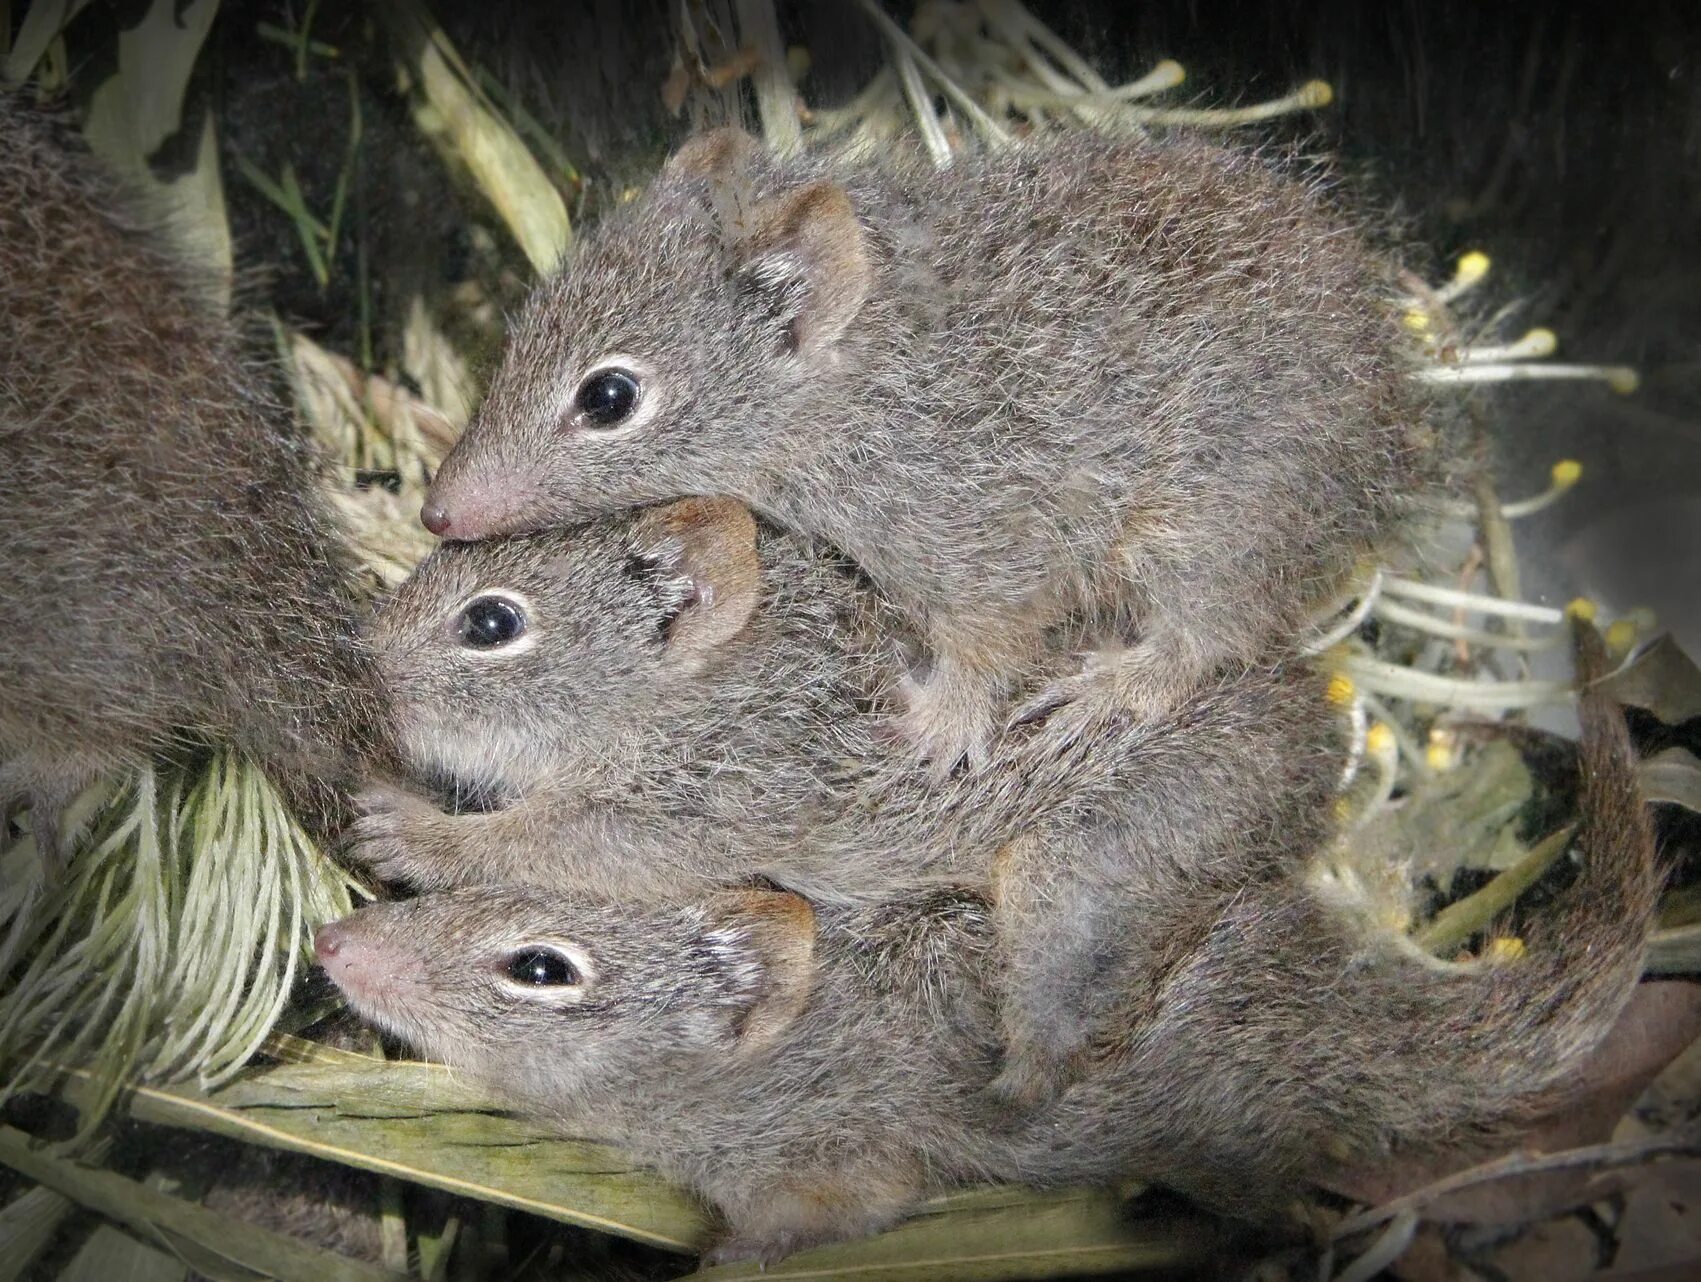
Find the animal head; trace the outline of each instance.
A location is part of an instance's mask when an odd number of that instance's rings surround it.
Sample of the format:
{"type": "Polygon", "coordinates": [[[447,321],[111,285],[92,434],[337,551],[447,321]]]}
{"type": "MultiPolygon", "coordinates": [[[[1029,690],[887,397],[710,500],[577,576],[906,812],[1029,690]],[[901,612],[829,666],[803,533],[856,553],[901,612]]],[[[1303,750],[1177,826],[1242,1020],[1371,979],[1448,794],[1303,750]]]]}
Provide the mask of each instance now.
{"type": "Polygon", "coordinates": [[[632,512],[574,529],[438,547],[380,610],[372,625],[373,648],[392,697],[397,739],[409,764],[423,776],[501,791],[523,791],[541,779],[561,777],[611,755],[663,718],[679,715],[713,693],[713,674],[760,604],[761,576],[755,521],[747,508],[729,499],[696,498],[632,512]]]}
{"type": "Polygon", "coordinates": [[[715,1075],[768,1049],[804,1012],[815,980],[815,918],[809,903],[790,892],[727,890],[696,904],[648,909],[498,888],[477,888],[371,905],[318,931],[318,962],[360,1017],[429,1057],[479,1077],[507,1096],[566,1113],[598,1093],[628,1093],[634,1081],[686,1082],[695,1068],[715,1075]]]}
{"type": "Polygon", "coordinates": [[[840,341],[862,307],[873,279],[867,239],[846,192],[829,182],[816,182],[758,195],[771,173],[754,141],[736,130],[701,135],[674,156],[648,192],[590,233],[561,272],[536,290],[512,336],[485,403],[437,474],[420,517],[429,529],[449,539],[470,540],[546,527],[693,493],[726,493],[759,503],[765,478],[800,448],[820,413],[809,411],[809,394],[840,360],[840,341]]]}

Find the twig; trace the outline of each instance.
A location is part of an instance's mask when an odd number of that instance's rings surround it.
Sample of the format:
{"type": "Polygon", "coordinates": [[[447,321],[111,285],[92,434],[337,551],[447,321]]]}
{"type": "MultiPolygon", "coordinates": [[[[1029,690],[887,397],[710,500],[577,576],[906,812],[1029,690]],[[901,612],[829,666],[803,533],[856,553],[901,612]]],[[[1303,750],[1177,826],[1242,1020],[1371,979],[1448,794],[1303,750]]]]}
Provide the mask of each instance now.
{"type": "Polygon", "coordinates": [[[1454,1192],[1507,1178],[1590,1167],[1606,1170],[1661,1158],[1701,1156],[1701,1126],[1690,1124],[1665,1134],[1638,1140],[1599,1144],[1541,1154],[1519,1152],[1460,1171],[1338,1222],[1329,1233],[1333,1242],[1377,1227],[1408,1211],[1418,1210],[1454,1192]]]}
{"type": "Polygon", "coordinates": [[[1541,877],[1567,847],[1575,831],[1572,824],[1544,837],[1521,858],[1474,893],[1450,905],[1434,917],[1416,936],[1418,944],[1440,957],[1450,953],[1487,925],[1541,877]]]}
{"type": "Polygon", "coordinates": [[[937,84],[946,97],[957,105],[980,130],[989,143],[995,148],[1009,145],[1010,135],[908,35],[901,26],[888,16],[875,0],[858,0],[859,5],[895,48],[907,53],[937,84]]]}

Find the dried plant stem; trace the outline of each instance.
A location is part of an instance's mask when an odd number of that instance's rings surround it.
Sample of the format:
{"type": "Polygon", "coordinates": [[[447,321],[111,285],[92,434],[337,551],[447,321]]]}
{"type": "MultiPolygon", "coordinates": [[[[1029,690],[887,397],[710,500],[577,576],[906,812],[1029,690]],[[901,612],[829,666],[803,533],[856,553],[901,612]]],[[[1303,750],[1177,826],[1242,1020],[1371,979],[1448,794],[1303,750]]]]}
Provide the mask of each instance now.
{"type": "Polygon", "coordinates": [[[1444,957],[1455,951],[1474,935],[1486,927],[1544,874],[1566,848],[1575,832],[1574,824],[1550,834],[1539,842],[1521,859],[1471,895],[1456,902],[1440,912],[1416,936],[1417,942],[1430,952],[1444,957]]]}
{"type": "Polygon", "coordinates": [[[1692,1123],[1669,1133],[1640,1140],[1593,1145],[1543,1154],[1520,1152],[1449,1175],[1402,1196],[1339,1221],[1329,1233],[1334,1242],[1378,1227],[1409,1211],[1419,1210],[1440,1198],[1478,1185],[1520,1176],[1578,1169],[1607,1170],[1669,1157],[1701,1157],[1701,1127],[1692,1123]]]}
{"type": "Polygon", "coordinates": [[[751,76],[764,138],[768,146],[783,159],[802,152],[803,142],[799,118],[797,95],[789,74],[778,21],[772,0],[736,0],[736,12],[741,40],[755,47],[761,58],[751,76]]]}
{"type": "Polygon", "coordinates": [[[566,248],[572,233],[564,201],[515,132],[497,114],[446,37],[418,0],[383,0],[370,7],[389,32],[395,47],[397,68],[413,100],[416,124],[453,170],[464,173],[496,209],[536,272],[552,271],[566,248]]]}
{"type": "Polygon", "coordinates": [[[1010,135],[896,23],[885,12],[875,0],[858,0],[858,4],[880,30],[894,48],[908,55],[936,83],[947,98],[957,106],[994,148],[1009,145],[1010,135]]]}

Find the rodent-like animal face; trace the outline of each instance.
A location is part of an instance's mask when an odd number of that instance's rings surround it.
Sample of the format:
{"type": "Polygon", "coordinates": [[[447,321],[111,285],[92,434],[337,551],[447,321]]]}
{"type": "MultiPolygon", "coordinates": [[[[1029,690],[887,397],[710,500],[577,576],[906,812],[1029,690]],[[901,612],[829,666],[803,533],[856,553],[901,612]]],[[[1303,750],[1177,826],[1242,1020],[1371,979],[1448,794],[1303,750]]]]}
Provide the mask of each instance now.
{"type": "Polygon", "coordinates": [[[318,962],[361,1017],[430,1058],[478,1076],[521,1102],[569,1114],[579,1102],[626,1090],[634,1080],[722,1069],[730,1058],[753,1054],[789,1025],[806,1005],[813,982],[814,914],[806,901],[788,893],[757,890],[724,892],[693,905],[651,909],[497,888],[478,888],[372,905],[318,931],[318,962]]]}
{"type": "Polygon", "coordinates": [[[398,741],[410,765],[423,776],[501,792],[524,792],[539,781],[563,779],[608,759],[658,721],[705,697],[715,664],[755,611],[760,590],[755,523],[748,509],[728,499],[694,499],[626,514],[569,530],[439,547],[381,608],[372,626],[373,648],[392,694],[398,741]]]}
{"type": "Polygon", "coordinates": [[[708,134],[677,154],[648,193],[595,228],[560,272],[535,292],[508,345],[501,367],[479,414],[440,469],[421,515],[428,528],[449,539],[469,540],[557,525],[688,494],[721,493],[760,503],[765,478],[798,444],[801,398],[835,359],[835,344],[863,304],[872,274],[862,229],[843,190],[818,182],[757,199],[759,153],[743,134],[708,134]]]}

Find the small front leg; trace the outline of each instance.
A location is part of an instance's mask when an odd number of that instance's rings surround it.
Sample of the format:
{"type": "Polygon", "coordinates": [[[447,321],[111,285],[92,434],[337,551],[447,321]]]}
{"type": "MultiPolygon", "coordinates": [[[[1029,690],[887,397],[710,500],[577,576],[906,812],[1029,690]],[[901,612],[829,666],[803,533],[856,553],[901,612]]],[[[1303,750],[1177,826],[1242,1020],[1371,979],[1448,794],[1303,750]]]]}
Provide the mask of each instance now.
{"type": "Polygon", "coordinates": [[[986,1089],[1000,1105],[1026,1114],[1051,1100],[1079,1076],[1087,1049],[1097,1030],[1098,1001],[1093,987],[1105,979],[1097,970],[1116,930],[1140,930],[1137,921],[1107,922],[1110,888],[1095,886],[1088,855],[1066,832],[1053,830],[1027,834],[1006,846],[993,861],[990,882],[1001,950],[1000,1012],[1004,1045],[1004,1067],[986,1089]]]}
{"type": "Polygon", "coordinates": [[[1204,686],[1225,656],[1201,650],[1198,646],[1182,644],[1165,630],[1150,630],[1133,646],[1109,646],[1086,653],[1080,672],[1054,681],[1013,715],[1011,725],[1044,720],[1047,732],[1071,740],[1083,738],[1120,722],[1152,723],[1162,721],[1204,686]]]}
{"type": "Polygon", "coordinates": [[[350,829],[350,856],[385,880],[405,882],[423,891],[482,885],[520,885],[613,897],[651,897],[670,889],[722,883],[752,871],[704,827],[682,819],[658,828],[612,810],[587,810],[576,798],[557,794],[534,795],[494,812],[448,815],[424,798],[388,785],[374,785],[355,798],[362,815],[350,829]]]}
{"type": "Polygon", "coordinates": [[[929,633],[933,664],[925,680],[906,679],[901,689],[908,705],[899,722],[902,735],[943,775],[966,757],[973,765],[984,765],[996,729],[999,706],[1026,644],[1020,622],[1012,619],[996,642],[986,640],[975,624],[945,621],[929,633]]]}
{"type": "Polygon", "coordinates": [[[506,884],[524,881],[527,863],[522,852],[530,823],[524,804],[488,813],[449,815],[422,797],[391,785],[370,785],[354,799],[360,815],[349,830],[348,855],[383,880],[404,882],[421,890],[437,890],[479,885],[506,884]]]}

